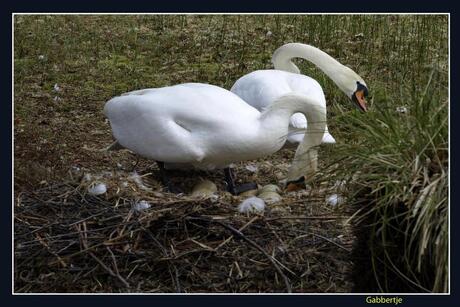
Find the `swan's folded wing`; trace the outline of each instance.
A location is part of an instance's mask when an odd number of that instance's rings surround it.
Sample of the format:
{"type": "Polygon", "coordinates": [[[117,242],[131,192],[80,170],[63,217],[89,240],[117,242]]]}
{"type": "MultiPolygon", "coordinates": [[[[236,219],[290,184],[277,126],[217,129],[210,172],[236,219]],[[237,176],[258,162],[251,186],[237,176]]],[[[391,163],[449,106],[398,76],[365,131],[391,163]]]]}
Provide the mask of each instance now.
{"type": "Polygon", "coordinates": [[[144,89],[132,91],[120,94],[122,95],[120,96],[137,95],[144,95],[156,92],[159,89],[155,88],[150,88],[148,89],[144,89]]]}
{"type": "Polygon", "coordinates": [[[305,129],[307,126],[307,122],[305,116],[301,113],[296,113],[292,115],[290,119],[290,125],[295,128],[300,129],[305,129]]]}

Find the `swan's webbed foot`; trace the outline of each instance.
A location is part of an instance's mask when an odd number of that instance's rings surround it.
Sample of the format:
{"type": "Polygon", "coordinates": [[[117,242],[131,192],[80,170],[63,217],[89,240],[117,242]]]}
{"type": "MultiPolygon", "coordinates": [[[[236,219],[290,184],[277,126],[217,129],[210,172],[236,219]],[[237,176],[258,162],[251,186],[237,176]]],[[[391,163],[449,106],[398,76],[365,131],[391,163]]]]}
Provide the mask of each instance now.
{"type": "Polygon", "coordinates": [[[232,169],[228,168],[225,168],[224,171],[226,184],[227,186],[227,191],[234,195],[238,195],[244,192],[251,190],[257,189],[257,187],[258,187],[256,183],[247,183],[239,185],[235,185],[234,178],[235,180],[235,176],[232,169]]]}

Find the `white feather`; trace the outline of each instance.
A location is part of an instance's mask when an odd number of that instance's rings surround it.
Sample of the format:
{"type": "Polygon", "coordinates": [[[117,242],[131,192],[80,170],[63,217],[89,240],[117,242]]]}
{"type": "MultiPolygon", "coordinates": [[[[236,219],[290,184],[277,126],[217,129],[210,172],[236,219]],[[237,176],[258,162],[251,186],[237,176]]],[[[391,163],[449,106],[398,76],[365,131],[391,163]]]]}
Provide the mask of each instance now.
{"type": "Polygon", "coordinates": [[[340,205],[344,203],[344,197],[338,194],[334,194],[329,196],[328,196],[326,200],[326,203],[331,206],[336,207],[334,206],[340,205]]]}
{"type": "Polygon", "coordinates": [[[258,171],[258,167],[256,165],[250,164],[245,166],[246,170],[251,171],[249,172],[256,173],[258,171]]]}
{"type": "Polygon", "coordinates": [[[92,195],[99,195],[103,194],[107,192],[107,188],[105,184],[103,183],[95,183],[97,184],[93,184],[88,187],[88,193],[92,195]]]}
{"type": "Polygon", "coordinates": [[[263,199],[254,196],[246,199],[238,206],[238,211],[242,213],[261,212],[263,212],[265,208],[265,203],[263,199]]]}
{"type": "Polygon", "coordinates": [[[134,204],[133,209],[138,212],[143,211],[150,208],[151,206],[147,201],[143,200],[140,201],[134,204]]]}

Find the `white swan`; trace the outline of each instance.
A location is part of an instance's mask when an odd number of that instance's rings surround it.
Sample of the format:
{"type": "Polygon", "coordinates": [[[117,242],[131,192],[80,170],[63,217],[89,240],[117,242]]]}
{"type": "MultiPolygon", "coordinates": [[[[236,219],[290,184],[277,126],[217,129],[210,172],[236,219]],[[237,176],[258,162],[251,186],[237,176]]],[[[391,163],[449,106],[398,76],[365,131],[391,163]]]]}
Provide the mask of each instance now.
{"type": "Polygon", "coordinates": [[[290,116],[299,111],[307,117],[309,124],[302,143],[298,148],[293,162],[288,173],[287,183],[301,181],[316,171],[316,151],[309,149],[320,144],[325,128],[326,110],[322,103],[311,97],[296,93],[284,95],[267,107],[265,111],[260,112],[229,91],[213,85],[194,83],[188,83],[174,86],[130,92],[110,100],[105,105],[104,112],[109,120],[115,138],[120,145],[140,155],[160,162],[160,166],[165,163],[190,164],[199,169],[207,169],[224,168],[229,189],[232,193],[240,192],[234,185],[232,175],[228,166],[234,162],[256,159],[273,153],[281,149],[286,140],[290,116]]]}
{"type": "MultiPolygon", "coordinates": [[[[363,111],[367,110],[365,98],[368,94],[367,86],[363,79],[352,70],[337,61],[329,55],[319,49],[309,45],[297,43],[290,43],[282,46],[274,52],[272,59],[275,69],[273,70],[260,70],[252,72],[242,77],[236,81],[231,90],[249,104],[262,111],[276,99],[290,92],[295,92],[304,94],[320,102],[325,108],[326,102],[322,88],[318,82],[312,78],[301,74],[299,69],[292,61],[293,58],[301,58],[309,61],[314,64],[333,80],[336,85],[355,103],[357,107],[363,111]]],[[[290,132],[288,138],[288,143],[295,144],[300,143],[303,139],[303,134],[296,132],[307,127],[307,120],[303,114],[297,113],[291,117],[290,126],[290,132]]],[[[335,139],[329,134],[327,128],[322,141],[324,143],[335,143],[335,139]]]]}

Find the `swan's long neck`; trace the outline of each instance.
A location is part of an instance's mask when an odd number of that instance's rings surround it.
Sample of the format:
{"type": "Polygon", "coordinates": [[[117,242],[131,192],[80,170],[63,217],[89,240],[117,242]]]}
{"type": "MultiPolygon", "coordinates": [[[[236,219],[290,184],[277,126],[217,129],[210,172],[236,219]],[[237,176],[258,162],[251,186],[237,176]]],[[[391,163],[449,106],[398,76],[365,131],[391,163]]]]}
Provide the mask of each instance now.
{"type": "Polygon", "coordinates": [[[326,126],[326,109],[321,103],[316,101],[305,95],[290,93],[279,98],[266,109],[261,115],[261,123],[265,131],[275,130],[286,131],[289,124],[290,117],[295,113],[303,113],[307,119],[307,127],[303,141],[299,144],[293,161],[288,172],[288,181],[295,181],[315,171],[316,155],[311,152],[312,147],[319,145],[321,143],[326,126]]]}
{"type": "Polygon", "coordinates": [[[300,73],[300,71],[296,65],[292,61],[293,58],[301,58],[309,61],[315,65],[329,77],[342,89],[343,78],[344,72],[349,70],[349,68],[343,65],[326,53],[317,48],[309,45],[298,43],[291,43],[282,46],[274,52],[272,59],[275,69],[282,70],[294,73],[300,73]]]}

